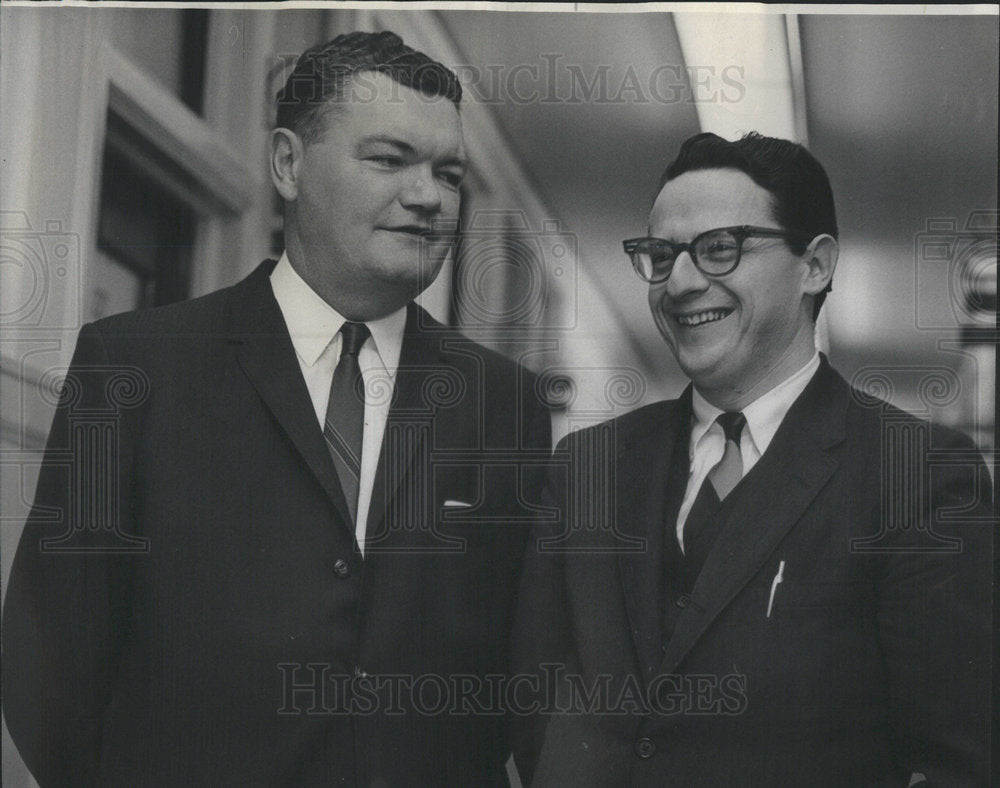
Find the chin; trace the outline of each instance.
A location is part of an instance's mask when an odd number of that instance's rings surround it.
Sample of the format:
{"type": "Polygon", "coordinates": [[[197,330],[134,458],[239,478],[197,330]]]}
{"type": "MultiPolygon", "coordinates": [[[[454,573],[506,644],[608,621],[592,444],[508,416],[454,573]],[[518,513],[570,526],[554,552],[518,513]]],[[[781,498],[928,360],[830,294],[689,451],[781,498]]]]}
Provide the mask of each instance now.
{"type": "Polygon", "coordinates": [[[412,271],[396,272],[385,280],[385,286],[401,292],[408,293],[411,299],[431,285],[435,279],[436,275],[425,274],[424,276],[420,276],[417,272],[412,271]]]}
{"type": "Polygon", "coordinates": [[[725,373],[727,364],[724,357],[717,357],[713,354],[711,358],[703,356],[695,359],[686,360],[683,355],[678,355],[678,363],[685,375],[693,382],[703,388],[721,388],[727,385],[726,378],[731,377],[725,373]]]}

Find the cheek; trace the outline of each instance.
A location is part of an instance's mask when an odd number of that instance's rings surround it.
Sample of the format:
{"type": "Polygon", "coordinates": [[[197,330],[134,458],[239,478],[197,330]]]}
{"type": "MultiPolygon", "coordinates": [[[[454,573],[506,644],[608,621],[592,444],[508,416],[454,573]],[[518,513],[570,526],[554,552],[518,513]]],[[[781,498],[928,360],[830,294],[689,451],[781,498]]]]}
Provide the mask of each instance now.
{"type": "Polygon", "coordinates": [[[459,192],[448,190],[443,190],[441,198],[441,210],[438,219],[439,222],[442,218],[451,219],[457,218],[459,214],[461,202],[461,196],[459,192]]]}
{"type": "Polygon", "coordinates": [[[757,342],[770,342],[776,337],[784,336],[794,325],[797,319],[797,298],[793,289],[784,282],[770,282],[764,289],[756,291],[758,298],[744,299],[745,308],[748,313],[749,321],[747,332],[757,338],[757,342]]]}
{"type": "Polygon", "coordinates": [[[648,305],[653,315],[659,317],[663,311],[662,301],[665,291],[663,284],[649,286],[647,293],[647,299],[648,305]]]}
{"type": "Polygon", "coordinates": [[[315,204],[327,217],[327,224],[332,225],[338,225],[345,227],[356,221],[359,214],[363,209],[364,195],[354,190],[343,189],[339,184],[333,184],[316,197],[315,204]]]}
{"type": "Polygon", "coordinates": [[[397,197],[401,189],[399,183],[394,179],[365,171],[348,174],[337,181],[335,190],[336,198],[343,206],[344,214],[369,218],[373,214],[386,210],[397,197]]]}
{"type": "Polygon", "coordinates": [[[666,315],[663,299],[665,293],[663,285],[659,286],[653,286],[649,288],[647,296],[647,302],[655,324],[662,337],[673,346],[673,330],[666,315]]]}

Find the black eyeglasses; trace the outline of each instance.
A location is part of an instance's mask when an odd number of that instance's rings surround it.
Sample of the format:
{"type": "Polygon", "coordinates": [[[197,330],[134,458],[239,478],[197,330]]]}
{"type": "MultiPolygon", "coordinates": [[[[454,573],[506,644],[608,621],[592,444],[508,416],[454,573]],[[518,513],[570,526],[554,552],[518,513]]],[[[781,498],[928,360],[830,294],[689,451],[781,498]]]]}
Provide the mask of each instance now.
{"type": "Polygon", "coordinates": [[[659,283],[668,280],[677,257],[685,250],[689,253],[695,266],[706,275],[716,277],[731,273],[740,263],[743,242],[750,237],[769,237],[806,240],[805,236],[801,233],[745,225],[712,229],[700,234],[689,243],[678,243],[654,237],[635,238],[623,241],[623,247],[638,275],[648,283],[659,283]]]}

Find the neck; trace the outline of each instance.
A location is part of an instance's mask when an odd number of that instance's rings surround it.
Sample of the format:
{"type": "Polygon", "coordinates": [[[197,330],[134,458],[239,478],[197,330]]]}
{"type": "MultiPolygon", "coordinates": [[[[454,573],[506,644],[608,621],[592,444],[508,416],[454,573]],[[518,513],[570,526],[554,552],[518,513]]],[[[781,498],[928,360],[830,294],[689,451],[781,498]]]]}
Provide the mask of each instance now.
{"type": "Polygon", "coordinates": [[[414,293],[386,283],[379,286],[358,287],[349,282],[338,281],[335,275],[336,271],[331,263],[310,260],[303,246],[296,235],[286,233],[285,242],[287,255],[291,266],[307,285],[322,299],[347,320],[357,322],[376,320],[392,313],[407,305],[415,297],[414,293]]]}

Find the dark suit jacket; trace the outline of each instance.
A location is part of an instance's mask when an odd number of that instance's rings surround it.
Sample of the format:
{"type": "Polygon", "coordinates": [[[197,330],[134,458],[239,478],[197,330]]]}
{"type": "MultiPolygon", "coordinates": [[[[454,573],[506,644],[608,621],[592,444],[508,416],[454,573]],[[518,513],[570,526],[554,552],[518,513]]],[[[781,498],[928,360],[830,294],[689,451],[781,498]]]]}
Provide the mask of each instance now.
{"type": "Polygon", "coordinates": [[[362,561],[334,469],[269,281],[270,261],[233,287],[187,303],[109,318],[83,328],[52,431],[34,505],[14,563],[4,611],[4,709],[13,739],[41,785],[436,785],[505,784],[508,745],[503,716],[468,713],[490,705],[475,694],[487,675],[507,671],[511,618],[534,492],[531,457],[541,462],[549,455],[549,417],[535,396],[533,375],[410,307],[362,561]]]}
{"type": "Polygon", "coordinates": [[[555,451],[554,497],[568,519],[529,550],[517,630],[518,668],[541,675],[538,692],[521,698],[528,715],[515,749],[520,769],[539,785],[907,785],[913,772],[924,774],[931,785],[987,785],[990,686],[991,488],[985,466],[967,438],[930,425],[851,389],[824,359],[818,373],[792,407],[762,458],[727,499],[730,512],[690,594],[676,597],[676,610],[665,610],[664,561],[687,476],[691,392],[570,436],[555,451]],[[674,622],[672,638],[664,636],[666,618],[674,622]],[[783,580],[771,589],[783,561],[783,580]]]}

